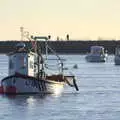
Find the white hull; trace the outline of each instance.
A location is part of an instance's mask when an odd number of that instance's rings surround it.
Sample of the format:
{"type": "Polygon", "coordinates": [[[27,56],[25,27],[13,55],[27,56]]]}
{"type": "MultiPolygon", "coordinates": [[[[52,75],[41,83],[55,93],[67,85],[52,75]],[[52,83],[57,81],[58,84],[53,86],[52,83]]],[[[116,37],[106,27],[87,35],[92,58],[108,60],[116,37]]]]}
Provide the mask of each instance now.
{"type": "Polygon", "coordinates": [[[86,56],[86,60],[89,62],[105,62],[106,60],[106,56],[104,55],[99,55],[89,54],[86,56]]]}
{"type": "Polygon", "coordinates": [[[55,93],[56,91],[56,89],[60,91],[63,89],[64,83],[65,82],[58,82],[50,80],[38,80],[32,77],[27,77],[19,76],[13,75],[15,76],[9,76],[3,79],[1,83],[2,87],[3,85],[3,90],[5,94],[21,94],[36,93],[34,94],[41,93],[55,93]]]}
{"type": "Polygon", "coordinates": [[[118,56],[116,55],[114,59],[115,65],[120,65],[120,56],[118,56]]]}

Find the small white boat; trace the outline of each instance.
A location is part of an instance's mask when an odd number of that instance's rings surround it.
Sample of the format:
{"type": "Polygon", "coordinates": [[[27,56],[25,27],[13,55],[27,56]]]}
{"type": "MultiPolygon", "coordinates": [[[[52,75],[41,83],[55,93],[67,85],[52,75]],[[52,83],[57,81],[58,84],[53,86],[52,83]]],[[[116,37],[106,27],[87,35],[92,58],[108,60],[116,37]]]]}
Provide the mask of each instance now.
{"type": "Polygon", "coordinates": [[[114,60],[115,65],[120,65],[120,47],[116,47],[115,51],[115,55],[114,60]]]}
{"type": "Polygon", "coordinates": [[[104,48],[103,46],[91,46],[90,53],[86,55],[88,56],[85,57],[88,62],[105,62],[107,58],[107,53],[105,53],[104,48]]]}
{"type": "MultiPolygon", "coordinates": [[[[55,74],[48,75],[46,72],[45,62],[47,57],[45,59],[42,54],[40,45],[38,44],[37,39],[43,38],[42,39],[47,39],[47,37],[31,37],[37,42],[35,43],[34,41],[34,47],[27,49],[25,43],[21,42],[16,45],[16,50],[11,53],[8,54],[9,62],[9,75],[1,80],[1,82],[0,93],[7,94],[28,94],[33,93],[31,94],[46,93],[56,93],[60,92],[63,88],[65,84],[67,84],[72,87],[75,87],[77,91],[78,89],[75,79],[75,76],[68,76],[64,75],[63,68],[63,64],[61,59],[56,53],[58,63],[59,73],[57,74],[53,73],[55,74]]],[[[55,53],[48,45],[46,40],[46,54],[47,54],[48,49],[55,53]]],[[[31,42],[33,41],[28,41],[31,42]]]]}

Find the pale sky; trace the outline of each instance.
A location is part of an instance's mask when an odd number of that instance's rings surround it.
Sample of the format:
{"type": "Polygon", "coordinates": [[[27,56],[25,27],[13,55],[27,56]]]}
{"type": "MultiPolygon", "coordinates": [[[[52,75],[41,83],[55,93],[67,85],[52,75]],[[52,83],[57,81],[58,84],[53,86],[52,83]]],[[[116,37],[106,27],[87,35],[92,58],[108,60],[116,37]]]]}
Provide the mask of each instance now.
{"type": "Polygon", "coordinates": [[[22,26],[33,35],[37,35],[46,36],[50,34],[54,40],[58,36],[63,39],[65,39],[66,34],[69,34],[71,39],[92,39],[90,40],[98,39],[98,37],[112,39],[120,39],[120,0],[0,0],[0,40],[19,40],[20,38],[20,32],[19,28],[22,26]]]}

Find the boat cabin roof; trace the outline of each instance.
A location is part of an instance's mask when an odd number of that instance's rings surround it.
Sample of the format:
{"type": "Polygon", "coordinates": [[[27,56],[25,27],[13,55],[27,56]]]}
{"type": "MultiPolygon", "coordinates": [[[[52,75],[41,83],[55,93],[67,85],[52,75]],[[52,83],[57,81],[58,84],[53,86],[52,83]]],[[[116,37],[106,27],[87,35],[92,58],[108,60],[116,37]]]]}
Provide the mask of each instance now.
{"type": "Polygon", "coordinates": [[[103,54],[104,52],[104,47],[102,46],[91,46],[91,49],[90,50],[92,54],[103,54]]]}
{"type": "Polygon", "coordinates": [[[91,50],[101,50],[105,48],[102,46],[91,46],[91,50]]]}
{"type": "Polygon", "coordinates": [[[91,46],[91,49],[104,49],[104,47],[102,46],[91,46]]]}

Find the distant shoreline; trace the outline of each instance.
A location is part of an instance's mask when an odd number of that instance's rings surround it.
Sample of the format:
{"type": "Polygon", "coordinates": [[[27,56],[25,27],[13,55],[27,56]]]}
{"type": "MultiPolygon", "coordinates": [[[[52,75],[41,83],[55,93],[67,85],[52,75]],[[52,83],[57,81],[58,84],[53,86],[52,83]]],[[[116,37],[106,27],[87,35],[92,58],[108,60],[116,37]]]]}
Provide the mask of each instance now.
{"type": "MultiPolygon", "coordinates": [[[[120,41],[111,40],[109,41],[107,40],[103,41],[105,40],[98,41],[94,40],[96,41],[88,41],[90,40],[86,41],[85,40],[81,41],[48,41],[48,44],[59,54],[85,54],[89,52],[90,51],[90,47],[94,45],[98,45],[103,46],[106,48],[104,49],[108,51],[108,54],[114,54],[115,52],[115,48],[118,46],[120,46],[120,41]]],[[[0,41],[0,54],[6,54],[15,50],[15,48],[16,44],[20,42],[21,41],[14,41],[10,40],[12,41],[0,41]]],[[[39,41],[39,43],[43,51],[41,52],[44,53],[45,53],[45,42],[43,41],[39,41]]],[[[26,43],[27,49],[30,45],[31,47],[31,43],[27,41],[23,41],[26,43]]]]}

